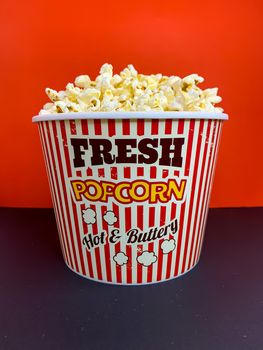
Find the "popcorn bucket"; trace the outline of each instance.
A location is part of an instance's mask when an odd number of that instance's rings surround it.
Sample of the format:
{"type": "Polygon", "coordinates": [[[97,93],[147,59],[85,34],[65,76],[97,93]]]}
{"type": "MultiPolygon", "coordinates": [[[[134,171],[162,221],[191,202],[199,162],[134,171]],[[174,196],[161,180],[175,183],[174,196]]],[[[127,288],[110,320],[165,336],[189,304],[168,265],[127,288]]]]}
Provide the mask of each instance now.
{"type": "Polygon", "coordinates": [[[178,277],[192,269],[198,263],[203,240],[212,182],[223,121],[227,119],[227,115],[221,113],[185,112],[94,112],[90,113],[72,113],[37,116],[32,119],[38,124],[55,213],[63,257],[68,267],[73,271],[84,277],[101,282],[128,285],[138,285],[159,282],[178,277]]]}

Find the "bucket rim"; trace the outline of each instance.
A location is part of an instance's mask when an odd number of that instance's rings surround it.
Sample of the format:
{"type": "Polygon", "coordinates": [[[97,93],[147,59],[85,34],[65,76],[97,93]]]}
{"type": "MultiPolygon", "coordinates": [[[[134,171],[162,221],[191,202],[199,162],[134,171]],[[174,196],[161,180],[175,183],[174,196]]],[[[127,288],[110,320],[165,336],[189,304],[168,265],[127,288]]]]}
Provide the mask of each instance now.
{"type": "Polygon", "coordinates": [[[180,112],[178,111],[136,111],[132,112],[118,111],[113,111],[111,112],[80,112],[58,113],[39,115],[37,115],[32,118],[32,122],[35,123],[45,121],[53,121],[72,120],[95,119],[155,119],[198,119],[221,120],[227,120],[229,119],[228,115],[224,113],[214,112],[207,112],[197,111],[193,112],[185,111],[180,112]]]}

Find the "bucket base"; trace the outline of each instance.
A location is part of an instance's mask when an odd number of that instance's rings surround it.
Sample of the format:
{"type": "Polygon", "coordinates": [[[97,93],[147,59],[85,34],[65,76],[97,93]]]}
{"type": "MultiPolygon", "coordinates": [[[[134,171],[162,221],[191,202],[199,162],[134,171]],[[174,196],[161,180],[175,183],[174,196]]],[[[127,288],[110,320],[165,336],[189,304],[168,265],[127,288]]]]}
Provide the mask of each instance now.
{"type": "Polygon", "coordinates": [[[179,278],[185,275],[194,269],[198,264],[200,259],[199,258],[195,265],[185,272],[175,277],[172,277],[168,279],[164,279],[159,281],[150,282],[142,283],[125,283],[112,282],[101,280],[94,278],[89,277],[73,270],[67,263],[65,263],[68,268],[73,272],[78,275],[89,280],[94,281],[92,282],[97,282],[105,284],[123,286],[144,286],[148,285],[157,284],[165,282],[179,278]]]}

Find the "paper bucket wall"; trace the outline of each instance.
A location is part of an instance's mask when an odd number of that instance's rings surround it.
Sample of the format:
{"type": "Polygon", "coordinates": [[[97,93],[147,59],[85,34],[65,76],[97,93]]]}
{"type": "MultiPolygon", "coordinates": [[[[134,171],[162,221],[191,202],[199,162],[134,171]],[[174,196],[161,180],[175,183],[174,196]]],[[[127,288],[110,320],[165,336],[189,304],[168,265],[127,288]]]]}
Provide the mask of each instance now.
{"type": "Polygon", "coordinates": [[[66,263],[73,271],[83,276],[97,281],[127,285],[154,283],[177,277],[192,269],[198,262],[201,250],[212,183],[222,126],[224,117],[212,118],[189,117],[184,113],[180,118],[161,118],[86,118],[77,116],[56,120],[38,117],[38,124],[49,180],[63,256],[66,263]],[[122,164],[123,152],[126,161],[122,164]],[[169,157],[170,164],[166,163],[169,157]]]}

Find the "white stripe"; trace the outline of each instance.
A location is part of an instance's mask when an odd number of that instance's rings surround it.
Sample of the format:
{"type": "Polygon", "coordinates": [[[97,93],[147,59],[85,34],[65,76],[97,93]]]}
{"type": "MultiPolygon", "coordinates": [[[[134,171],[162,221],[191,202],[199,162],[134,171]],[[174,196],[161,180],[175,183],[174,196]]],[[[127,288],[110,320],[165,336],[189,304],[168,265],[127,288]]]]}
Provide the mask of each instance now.
{"type": "MultiPolygon", "coordinates": [[[[176,203],[176,213],[175,213],[177,220],[178,227],[177,232],[175,236],[176,243],[176,247],[172,254],[171,269],[171,277],[173,277],[174,276],[176,260],[177,256],[180,252],[178,249],[178,233],[182,224],[180,220],[181,209],[183,202],[180,202],[176,203]]],[[[182,157],[183,161],[182,166],[179,171],[179,174],[178,179],[179,179],[184,176],[184,172],[186,160],[187,150],[187,144],[184,144],[182,148],[182,157]]],[[[183,134],[180,134],[181,137],[185,138],[185,140],[187,140],[190,124],[189,122],[184,121],[184,125],[183,134]]],[[[187,199],[187,194],[185,194],[185,202],[187,199]]],[[[179,121],[178,123],[178,129],[179,127],[179,121]]],[[[188,183],[188,178],[187,181],[188,183]]]]}
{"type": "Polygon", "coordinates": [[[197,208],[200,208],[200,201],[198,204],[197,201],[200,183],[200,177],[202,168],[202,164],[204,152],[204,148],[206,143],[207,131],[207,121],[204,121],[204,126],[202,134],[199,136],[203,139],[201,139],[201,143],[199,161],[196,178],[196,182],[195,189],[193,204],[191,216],[192,217],[188,219],[191,220],[189,236],[187,251],[185,269],[186,272],[188,266],[190,255],[190,250],[193,237],[193,233],[195,230],[194,224],[196,211],[197,208]]]}
{"type": "Polygon", "coordinates": [[[68,255],[66,243],[64,240],[64,235],[61,223],[63,222],[61,212],[60,214],[60,209],[58,196],[57,191],[55,177],[53,174],[53,169],[51,169],[49,165],[51,162],[47,153],[44,140],[44,136],[42,132],[41,126],[40,124],[38,128],[39,132],[41,141],[42,150],[45,158],[45,162],[46,170],[48,174],[48,179],[51,192],[51,196],[54,209],[59,236],[62,252],[65,262],[69,264],[68,257],[68,255]],[[54,187],[52,184],[53,181],[54,187]]]}
{"type": "MultiPolygon", "coordinates": [[[[191,156],[190,157],[190,161],[188,181],[187,188],[186,201],[184,219],[183,227],[182,240],[181,246],[180,257],[178,274],[179,276],[182,272],[182,267],[184,254],[185,246],[186,241],[187,225],[189,217],[189,210],[191,197],[192,185],[194,168],[196,155],[196,149],[199,131],[200,122],[199,121],[195,121],[195,125],[193,139],[191,156]]],[[[190,124],[190,121],[186,122],[190,124]]]]}
{"type": "MultiPolygon", "coordinates": [[[[99,255],[101,267],[101,277],[103,281],[107,281],[107,275],[106,270],[105,259],[104,244],[103,246],[99,245],[99,255]]],[[[102,222],[103,219],[101,215],[101,209],[102,203],[96,202],[94,203],[97,216],[97,226],[98,232],[96,233],[100,234],[103,231],[102,222]]],[[[93,171],[93,178],[94,180],[98,181],[100,180],[99,175],[99,167],[92,167],[93,171]]],[[[94,133],[92,133],[92,128],[90,133],[94,135],[95,135],[95,120],[93,120],[93,127],[94,133]]],[[[99,136],[101,135],[96,135],[99,136]]]]}
{"type": "MultiPolygon", "coordinates": [[[[146,232],[149,231],[149,203],[144,203],[143,206],[142,215],[143,213],[143,225],[142,232],[146,232]]],[[[143,266],[142,269],[142,283],[147,283],[148,273],[149,268],[143,266]]],[[[148,166],[144,168],[144,179],[148,180],[150,179],[149,168],[148,166]]],[[[140,254],[144,251],[148,251],[148,243],[146,242],[147,243],[143,243],[141,252],[138,253],[140,254]]]]}
{"type": "MultiPolygon", "coordinates": [[[[174,251],[167,254],[163,254],[163,260],[162,267],[161,280],[165,280],[166,279],[167,269],[168,271],[171,267],[167,265],[168,263],[168,257],[169,255],[174,253],[174,251]]],[[[165,219],[165,223],[161,225],[168,225],[171,221],[170,222],[172,203],[172,199],[165,204],[166,208],[165,219]]],[[[166,133],[166,137],[170,137],[173,138],[176,136],[178,127],[178,121],[176,120],[172,120],[171,123],[171,135],[167,134],[166,133]]],[[[171,166],[167,168],[163,168],[163,170],[167,170],[168,174],[166,178],[164,178],[164,181],[167,181],[167,179],[174,178],[174,168],[171,166]]],[[[163,239],[165,240],[169,240],[169,232],[168,235],[163,239]]]]}
{"type": "MultiPolygon", "coordinates": [[[[111,265],[110,261],[106,262],[105,245],[100,246],[100,258],[101,264],[102,280],[105,281],[110,281],[108,280],[106,264],[110,264],[110,268],[111,270],[111,265]]],[[[96,211],[98,215],[97,217],[97,221],[98,233],[99,234],[104,231],[103,226],[103,217],[104,213],[102,209],[102,203],[98,203],[97,201],[96,206],[96,211]]],[[[106,211],[111,210],[110,203],[108,202],[106,206],[107,207],[106,211]]]]}
{"type": "MultiPolygon", "coordinates": [[[[94,279],[98,279],[98,274],[96,260],[95,254],[95,250],[91,248],[89,251],[93,273],[94,279]]],[[[94,136],[94,131],[93,124],[91,120],[88,120],[88,129],[89,137],[92,136],[94,136]]],[[[91,234],[93,237],[93,232],[92,225],[87,225],[86,232],[86,234],[91,234]]],[[[82,179],[86,179],[87,177],[86,168],[81,168],[81,175],[82,179]]],[[[90,203],[91,204],[86,198],[83,198],[83,204],[85,205],[85,209],[86,208],[90,207],[90,203]]]]}
{"type": "MultiPolygon", "coordinates": [[[[105,250],[104,248],[104,258],[105,264],[110,264],[111,275],[112,277],[112,282],[117,282],[116,268],[116,264],[113,259],[113,257],[115,254],[115,249],[113,244],[107,243],[109,248],[109,255],[110,261],[106,261],[106,257],[105,250]]],[[[101,124],[102,134],[106,139],[110,138],[109,133],[109,125],[108,120],[101,120],[101,124]]],[[[106,181],[111,181],[111,170],[110,166],[105,166],[104,168],[104,172],[106,181]]],[[[102,204],[107,206],[107,210],[109,210],[113,211],[113,198],[109,196],[107,204],[106,202],[102,204]]],[[[108,229],[110,232],[112,227],[113,229],[113,226],[108,226],[108,229]]],[[[101,220],[103,220],[103,217],[101,217],[101,220]]],[[[117,169],[117,173],[118,175],[118,171],[117,169]]]]}
{"type": "Polygon", "coordinates": [[[207,145],[206,158],[204,168],[203,176],[201,180],[202,181],[200,195],[199,205],[197,215],[196,227],[194,228],[196,232],[195,237],[193,248],[193,253],[191,261],[191,265],[192,267],[195,263],[194,259],[196,247],[199,237],[199,232],[201,221],[200,223],[201,217],[201,211],[203,204],[205,200],[204,195],[205,189],[205,185],[208,172],[208,167],[209,155],[212,139],[213,133],[214,121],[208,121],[205,123],[211,123],[210,128],[210,134],[206,135],[207,145]]]}
{"type": "MultiPolygon", "coordinates": [[[[72,206],[75,205],[77,216],[78,223],[80,234],[80,238],[82,254],[86,273],[87,276],[90,277],[90,273],[88,263],[85,246],[82,244],[82,240],[84,236],[83,225],[81,208],[80,205],[76,204],[72,198],[72,206]]],[[[67,141],[69,156],[70,165],[72,173],[72,177],[77,177],[76,173],[78,169],[75,168],[73,164],[74,154],[73,150],[71,146],[70,139],[71,133],[70,129],[70,125],[65,123],[67,141]]],[[[75,123],[76,127],[76,131],[78,135],[82,135],[82,133],[80,121],[76,121],[75,123]]],[[[81,170],[81,177],[82,179],[86,179],[86,174],[84,174],[84,178],[81,170]]]]}
{"type": "MultiPolygon", "coordinates": [[[[154,241],[154,252],[157,257],[157,260],[153,265],[152,282],[157,281],[158,274],[159,254],[159,246],[160,240],[156,240],[158,241],[154,241]]],[[[161,213],[161,206],[162,204],[159,200],[155,205],[155,224],[154,226],[160,227],[161,213]]],[[[165,136],[165,120],[159,120],[158,136],[161,137],[165,136]]],[[[156,174],[157,182],[162,180],[162,175],[163,167],[157,165],[156,170],[156,174]]]]}
{"type": "MultiPolygon", "coordinates": [[[[168,256],[169,255],[174,253],[174,251],[167,254],[163,254],[163,259],[161,279],[163,280],[166,279],[167,270],[168,256]]],[[[171,207],[171,201],[167,202],[166,205],[165,221],[164,225],[168,225],[170,223],[171,207]]],[[[169,232],[168,235],[164,237],[164,240],[169,240],[169,232]]],[[[170,173],[170,169],[169,167],[169,171],[170,173]]]]}
{"type": "MultiPolygon", "coordinates": [[[[147,202],[146,203],[142,203],[143,207],[143,232],[149,231],[149,212],[150,204],[151,203],[147,202]]],[[[153,137],[151,131],[151,120],[147,119],[146,119],[144,124],[144,133],[145,137],[153,137]]],[[[150,169],[151,165],[142,166],[144,167],[144,174],[143,179],[149,181],[151,181],[150,176],[150,169]]],[[[148,272],[149,268],[147,267],[143,267],[142,270],[142,283],[147,283],[148,272]]],[[[147,250],[148,252],[148,243],[144,243],[142,251],[147,250]]]]}
{"type": "MultiPolygon", "coordinates": [[[[131,269],[132,277],[132,283],[137,283],[137,253],[138,245],[136,244],[132,244],[130,245],[131,249],[132,263],[131,269]]],[[[141,205],[140,204],[133,201],[130,205],[131,209],[131,228],[137,228],[138,224],[137,205],[141,205]]],[[[134,120],[130,120],[130,136],[134,136],[137,135],[137,121],[136,119],[134,120]]],[[[130,166],[130,170],[131,178],[128,180],[131,182],[137,179],[137,167],[135,164],[134,166],[130,166]]],[[[140,228],[138,228],[139,230],[140,232],[140,228]]]]}
{"type": "MultiPolygon", "coordinates": [[[[64,153],[64,149],[63,140],[61,133],[59,121],[56,121],[57,137],[60,152],[62,167],[62,174],[60,174],[60,179],[63,175],[65,181],[66,193],[66,198],[63,198],[63,202],[67,200],[69,211],[69,217],[70,215],[69,219],[66,214],[67,221],[71,220],[72,234],[76,253],[78,268],[79,266],[80,273],[83,273],[80,261],[78,246],[76,235],[76,233],[74,217],[72,210],[71,200],[69,188],[67,185],[67,181],[68,177],[67,173],[66,162],[65,160],[66,156],[64,153]]],[[[57,170],[59,166],[58,159],[58,155],[55,148],[54,153],[54,154],[57,170]]],[[[55,146],[55,142],[53,132],[51,135],[52,142],[55,146]]],[[[67,130],[68,126],[66,123],[69,123],[65,120],[66,133],[67,135],[67,130]]],[[[68,229],[68,233],[69,231],[69,225],[67,225],[68,229]]],[[[68,235],[69,237],[70,242],[71,240],[70,235],[68,235]]],[[[61,178],[59,183],[62,183],[61,178]]],[[[63,205],[64,207],[64,202],[63,205]]]]}
{"type": "MultiPolygon", "coordinates": [[[[125,231],[126,233],[125,226],[125,206],[124,204],[116,203],[118,205],[119,213],[119,219],[118,217],[119,223],[119,228],[121,237],[120,242],[120,252],[122,252],[126,255],[126,238],[125,231]]],[[[126,279],[127,273],[127,264],[125,264],[120,267],[121,269],[121,280],[122,284],[127,284],[127,277],[126,279]]],[[[123,134],[122,125],[122,121],[120,120],[116,120],[116,138],[117,136],[121,137],[123,134]]],[[[118,179],[118,183],[124,181],[125,181],[124,176],[124,166],[123,168],[119,167],[117,167],[118,179]]],[[[129,260],[128,263],[129,265],[129,260]]]]}
{"type": "MultiPolygon", "coordinates": [[[[116,264],[113,259],[113,258],[115,254],[115,249],[114,245],[109,243],[110,260],[111,268],[112,281],[114,282],[118,282],[117,281],[116,264]]],[[[105,176],[106,180],[111,181],[111,174],[110,167],[105,167],[105,176]]],[[[107,130],[107,136],[109,139],[109,123],[107,120],[107,125],[103,126],[102,128],[103,132],[105,127],[107,130]]],[[[109,209],[113,211],[113,199],[111,196],[109,200],[110,205],[108,206],[112,209],[109,209]]],[[[118,172],[118,166],[117,168],[117,179],[119,175],[118,172]]],[[[104,122],[104,120],[101,121],[104,122]]],[[[116,126],[115,129],[116,131],[116,126]]],[[[115,214],[117,217],[116,213],[115,214]]]]}
{"type": "MultiPolygon", "coordinates": [[[[123,281],[123,276],[125,268],[125,265],[121,267],[117,265],[113,259],[114,256],[117,252],[116,245],[110,244],[110,255],[112,270],[112,275],[113,281],[117,282],[117,268],[121,270],[121,284],[123,281]]],[[[120,234],[123,238],[125,232],[121,230],[121,226],[120,226],[125,216],[122,216],[121,209],[121,205],[120,207],[119,203],[115,203],[118,207],[118,215],[115,213],[116,216],[118,216],[118,224],[120,232],[120,234]]],[[[119,138],[122,134],[122,124],[121,120],[116,120],[115,123],[115,129],[116,137],[119,136],[119,138]]],[[[119,183],[120,179],[123,179],[122,174],[122,170],[120,167],[116,167],[117,177],[119,183]]],[[[122,240],[120,240],[120,251],[126,253],[126,252],[125,248],[122,248],[122,240]]],[[[108,176],[111,181],[111,172],[109,168],[108,176]]],[[[112,197],[111,201],[113,204],[114,200],[112,197]]],[[[105,175],[106,177],[106,173],[105,171],[105,175]]]]}
{"type": "Polygon", "coordinates": [[[70,258],[71,258],[72,262],[72,267],[75,271],[76,270],[76,266],[74,257],[72,244],[71,239],[69,235],[69,228],[67,214],[64,197],[60,171],[59,166],[57,162],[57,158],[55,157],[56,151],[56,146],[52,140],[51,138],[51,144],[49,143],[47,127],[48,124],[49,125],[50,135],[53,135],[53,131],[51,122],[47,122],[47,124],[45,122],[44,126],[44,130],[46,137],[47,143],[48,153],[51,154],[51,147],[52,147],[54,158],[55,165],[56,169],[54,169],[54,173],[56,171],[58,182],[59,189],[61,200],[61,206],[62,204],[61,210],[64,214],[64,222],[65,226],[64,227],[64,231],[68,241],[69,245],[68,249],[70,258]]]}
{"type": "Polygon", "coordinates": [[[219,121],[214,123],[216,123],[216,134],[214,139],[214,143],[215,147],[213,147],[213,151],[210,163],[209,171],[208,184],[205,197],[205,201],[206,201],[204,213],[202,221],[202,227],[203,225],[202,231],[200,235],[200,238],[198,246],[198,253],[196,259],[197,262],[199,259],[202,248],[204,237],[206,227],[208,211],[213,180],[215,172],[215,167],[217,158],[219,141],[220,141],[221,132],[222,128],[221,127],[222,123],[223,122],[219,121]],[[213,163],[214,153],[215,155],[214,165],[213,167],[213,163]],[[216,140],[217,138],[217,134],[218,136],[217,144],[215,145],[216,140]],[[211,179],[210,186],[209,184],[210,178],[211,179]]]}
{"type": "MultiPolygon", "coordinates": [[[[125,232],[124,231],[121,227],[122,223],[123,223],[123,219],[125,216],[121,208],[124,205],[120,206],[118,202],[117,204],[115,201],[115,203],[118,207],[118,224],[121,237],[124,237],[125,232]]],[[[120,120],[116,120],[115,123],[115,127],[116,137],[121,137],[122,133],[122,121],[120,120]]],[[[121,267],[119,267],[114,261],[113,263],[114,269],[116,277],[116,282],[117,280],[117,273],[116,268],[119,268],[121,272],[121,283],[123,283],[123,279],[125,268],[126,270],[126,264],[121,267]]],[[[123,169],[120,168],[122,167],[117,167],[117,176],[118,182],[123,181],[123,169]]],[[[121,239],[120,242],[120,251],[125,253],[126,255],[126,251],[125,246],[123,249],[123,239],[121,239]]],[[[115,244],[114,247],[113,255],[111,258],[113,261],[113,257],[117,252],[115,244]]],[[[111,179],[111,175],[110,173],[110,177],[111,179]]]]}
{"type": "Polygon", "coordinates": [[[76,129],[76,133],[77,135],[81,135],[82,136],[83,135],[82,130],[81,121],[80,120],[76,120],[75,123],[76,129]]]}
{"type": "Polygon", "coordinates": [[[207,206],[209,189],[209,184],[211,173],[215,149],[214,144],[215,144],[218,133],[218,125],[215,121],[214,125],[215,131],[214,142],[213,144],[211,140],[210,148],[211,156],[209,160],[207,178],[207,185],[205,190],[204,199],[204,205],[203,212],[201,216],[201,219],[199,231],[199,236],[198,240],[197,251],[196,262],[198,262],[199,258],[200,246],[204,236],[205,228],[206,213],[208,205],[207,206]]]}

